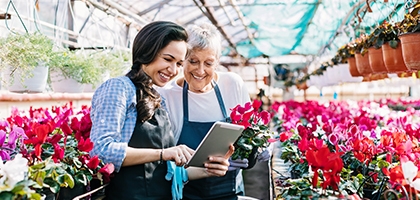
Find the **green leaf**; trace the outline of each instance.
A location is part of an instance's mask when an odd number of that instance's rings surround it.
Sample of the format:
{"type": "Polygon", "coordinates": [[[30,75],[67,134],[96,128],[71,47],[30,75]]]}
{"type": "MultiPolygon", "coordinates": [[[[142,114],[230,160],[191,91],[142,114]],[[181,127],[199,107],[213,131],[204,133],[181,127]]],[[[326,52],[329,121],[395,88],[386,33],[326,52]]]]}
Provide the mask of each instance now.
{"type": "Polygon", "coordinates": [[[80,184],[86,185],[88,184],[88,180],[86,175],[82,173],[78,173],[77,175],[76,173],[75,179],[77,183],[82,183],[80,184]]]}
{"type": "Polygon", "coordinates": [[[46,176],[46,172],[44,171],[37,171],[39,172],[35,172],[32,177],[38,184],[42,186],[45,178],[46,176]]]}
{"type": "Polygon", "coordinates": [[[69,188],[73,188],[75,184],[75,182],[73,178],[74,177],[72,177],[68,174],[64,174],[59,176],[58,176],[57,180],[60,185],[65,187],[66,186],[71,187],[69,188]]]}
{"type": "Polygon", "coordinates": [[[0,199],[5,200],[13,200],[14,195],[10,192],[1,192],[0,195],[0,199]]]}
{"type": "Polygon", "coordinates": [[[29,195],[29,199],[34,200],[41,200],[41,195],[37,193],[33,193],[29,195]]]}
{"type": "Polygon", "coordinates": [[[82,166],[82,162],[79,161],[78,157],[74,157],[73,160],[74,165],[75,163],[76,168],[81,168],[82,166]]]}
{"type": "Polygon", "coordinates": [[[30,166],[31,169],[36,169],[34,170],[41,169],[45,168],[46,164],[43,162],[30,166]]]}
{"type": "Polygon", "coordinates": [[[60,185],[55,181],[49,178],[47,178],[46,180],[45,178],[44,184],[47,184],[50,188],[51,192],[56,193],[58,193],[60,189],[60,185]]]}

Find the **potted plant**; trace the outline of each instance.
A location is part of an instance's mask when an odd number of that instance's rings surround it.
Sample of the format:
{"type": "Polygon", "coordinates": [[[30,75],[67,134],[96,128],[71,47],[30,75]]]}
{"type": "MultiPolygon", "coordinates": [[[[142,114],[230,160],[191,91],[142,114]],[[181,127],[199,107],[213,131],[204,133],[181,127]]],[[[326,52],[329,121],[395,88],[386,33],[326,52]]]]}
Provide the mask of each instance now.
{"type": "Polygon", "coordinates": [[[361,76],[361,75],[358,70],[357,67],[355,59],[355,50],[356,44],[353,42],[351,42],[339,48],[336,55],[332,61],[332,62],[337,63],[348,63],[351,76],[356,77],[361,76]]]}
{"type": "Polygon", "coordinates": [[[98,86],[105,81],[111,77],[121,76],[130,69],[129,64],[129,51],[123,51],[119,52],[115,51],[102,51],[100,52],[95,52],[91,54],[95,64],[95,66],[99,68],[102,73],[101,78],[95,83],[86,85],[84,92],[93,92],[96,88],[98,86]]]}
{"type": "Polygon", "coordinates": [[[373,72],[372,71],[372,70],[369,63],[368,49],[371,45],[371,44],[367,35],[361,35],[360,37],[355,40],[355,55],[356,65],[358,70],[361,75],[365,76],[373,72]]]}
{"type": "MultiPolygon", "coordinates": [[[[6,146],[1,146],[0,151],[4,148],[11,149],[22,154],[23,158],[26,158],[28,167],[27,174],[28,180],[32,180],[37,187],[33,188],[39,193],[55,196],[55,194],[60,195],[60,199],[70,199],[87,191],[91,187],[94,179],[100,185],[106,183],[114,169],[112,164],[105,164],[99,160],[97,156],[90,157],[89,152],[93,147],[93,143],[89,140],[91,124],[89,108],[85,107],[78,113],[73,114],[72,103],[59,107],[54,107],[50,110],[41,108],[37,109],[30,108],[29,116],[20,115],[16,109],[1,127],[0,136],[8,135],[9,140],[6,144],[15,143],[14,147],[6,146]],[[9,127],[14,127],[11,131],[9,127]]],[[[3,140],[1,136],[0,141],[3,140]]]]}
{"type": "Polygon", "coordinates": [[[368,50],[369,52],[369,63],[371,67],[373,73],[382,74],[380,73],[385,73],[387,72],[387,68],[385,66],[383,59],[382,45],[383,45],[386,35],[385,29],[388,24],[386,21],[384,23],[377,27],[375,29],[368,37],[368,44],[370,44],[370,46],[368,50]]]}
{"type": "Polygon", "coordinates": [[[41,194],[37,193],[35,189],[40,187],[36,182],[28,178],[25,173],[28,173],[27,159],[23,158],[21,154],[17,154],[12,160],[8,160],[4,164],[2,159],[0,157],[0,199],[6,200],[19,199],[28,199],[41,200],[41,194]]]}
{"type": "Polygon", "coordinates": [[[400,40],[398,36],[400,32],[400,24],[398,23],[392,24],[385,22],[380,26],[379,25],[377,33],[379,38],[374,42],[376,47],[382,45],[383,61],[386,68],[388,72],[393,73],[406,71],[408,70],[404,62],[402,55],[402,51],[401,44],[400,40]]]}
{"type": "Polygon", "coordinates": [[[96,65],[93,58],[87,53],[83,51],[71,51],[66,49],[62,51],[56,52],[49,63],[50,67],[50,77],[51,85],[54,91],[57,92],[80,93],[84,91],[85,84],[94,84],[98,82],[101,78],[103,73],[101,70],[101,68],[96,65]]]}
{"type": "Polygon", "coordinates": [[[11,34],[7,37],[0,39],[0,69],[4,72],[5,80],[2,85],[5,86],[9,86],[9,90],[15,92],[42,92],[45,90],[48,76],[48,63],[53,53],[53,42],[46,36],[39,33],[28,33],[24,34],[11,34]]]}
{"type": "MultiPolygon", "coordinates": [[[[404,19],[401,23],[401,33],[400,37],[402,45],[402,51],[404,62],[408,69],[413,70],[420,70],[420,59],[418,55],[418,48],[420,44],[420,14],[416,13],[417,14],[406,14],[404,19]]],[[[419,3],[416,4],[420,5],[419,3]]]]}

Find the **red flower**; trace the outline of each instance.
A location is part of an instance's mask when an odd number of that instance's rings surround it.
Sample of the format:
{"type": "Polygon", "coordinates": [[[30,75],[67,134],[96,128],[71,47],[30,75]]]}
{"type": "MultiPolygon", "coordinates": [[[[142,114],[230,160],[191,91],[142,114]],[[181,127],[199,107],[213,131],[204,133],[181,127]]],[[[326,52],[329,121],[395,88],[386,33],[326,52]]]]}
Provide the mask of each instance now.
{"type": "Polygon", "coordinates": [[[113,173],[115,169],[113,164],[112,163],[108,163],[99,170],[99,173],[103,175],[103,179],[105,183],[109,182],[110,181],[110,177],[112,173],[113,173]]]}
{"type": "Polygon", "coordinates": [[[86,166],[87,164],[88,168],[93,170],[97,168],[99,165],[100,161],[98,157],[99,156],[96,156],[92,157],[88,162],[87,160],[86,166]]]}
{"type": "Polygon", "coordinates": [[[259,116],[261,119],[264,125],[268,125],[269,121],[270,123],[271,117],[270,113],[264,110],[264,111],[261,112],[259,116]]]}
{"type": "Polygon", "coordinates": [[[79,140],[77,148],[82,151],[86,152],[90,152],[93,148],[93,142],[91,142],[90,138],[89,138],[85,140],[83,138],[79,138],[81,139],[79,140]]]}
{"type": "Polygon", "coordinates": [[[293,134],[292,132],[288,131],[280,133],[280,141],[283,142],[287,141],[293,134]]]}

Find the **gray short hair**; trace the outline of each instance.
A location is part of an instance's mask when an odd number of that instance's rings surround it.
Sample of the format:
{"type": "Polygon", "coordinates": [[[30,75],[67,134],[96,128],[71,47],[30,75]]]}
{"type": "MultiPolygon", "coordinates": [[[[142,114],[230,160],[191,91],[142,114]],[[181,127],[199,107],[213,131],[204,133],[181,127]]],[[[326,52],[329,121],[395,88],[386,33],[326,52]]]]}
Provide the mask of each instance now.
{"type": "Polygon", "coordinates": [[[188,38],[188,44],[190,49],[192,50],[197,49],[201,50],[208,49],[212,49],[215,51],[217,58],[220,58],[221,54],[221,37],[219,32],[215,26],[211,24],[207,23],[197,24],[187,26],[188,38]]]}

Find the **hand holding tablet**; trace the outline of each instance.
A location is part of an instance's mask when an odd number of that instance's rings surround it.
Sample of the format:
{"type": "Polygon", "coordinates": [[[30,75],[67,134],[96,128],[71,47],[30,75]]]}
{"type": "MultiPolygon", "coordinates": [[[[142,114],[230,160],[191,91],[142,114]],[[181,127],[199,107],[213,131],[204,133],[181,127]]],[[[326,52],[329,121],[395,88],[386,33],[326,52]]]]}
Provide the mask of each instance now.
{"type": "Polygon", "coordinates": [[[234,143],[241,134],[244,129],[244,126],[223,122],[215,122],[209,131],[199,145],[196,150],[192,157],[186,164],[188,166],[204,167],[204,163],[208,161],[209,156],[225,156],[229,149],[229,146],[234,143]]]}

